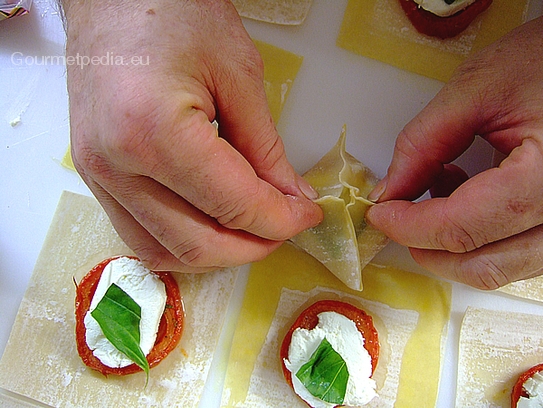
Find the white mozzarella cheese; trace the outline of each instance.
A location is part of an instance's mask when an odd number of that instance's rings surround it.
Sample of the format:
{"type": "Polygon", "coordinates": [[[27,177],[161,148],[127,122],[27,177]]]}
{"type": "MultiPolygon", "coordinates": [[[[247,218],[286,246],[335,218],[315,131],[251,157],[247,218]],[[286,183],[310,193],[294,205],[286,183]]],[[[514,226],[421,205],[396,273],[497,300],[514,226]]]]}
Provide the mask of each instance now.
{"type": "Polygon", "coordinates": [[[521,396],[517,404],[517,408],[543,408],[543,376],[541,372],[537,372],[524,383],[524,388],[530,397],[526,398],[521,396]]]}
{"type": "Polygon", "coordinates": [[[372,372],[371,356],[364,347],[364,338],[358,330],[354,322],[341,314],[334,312],[323,312],[318,315],[319,321],[316,327],[311,330],[300,328],[296,329],[293,333],[289,349],[288,359],[284,361],[286,367],[292,374],[292,381],[295,392],[313,408],[331,408],[336,405],[321,400],[312,395],[295,375],[302,365],[306,363],[325,337],[336,352],[340,354],[346,363],[349,375],[344,403],[347,406],[360,406],[368,403],[377,395],[375,390],[376,386],[375,381],[371,378],[372,372]]]}
{"type": "Polygon", "coordinates": [[[477,0],[455,0],[452,4],[448,4],[443,0],[414,0],[419,6],[428,11],[432,13],[441,17],[447,17],[452,15],[464,9],[476,1],[477,0]]]}
{"type": "Polygon", "coordinates": [[[86,327],[86,338],[87,344],[97,358],[105,365],[111,367],[124,367],[134,362],[115,348],[104,335],[96,320],[90,314],[96,307],[105,294],[110,285],[114,283],[129,295],[141,308],[140,333],[140,346],[145,356],[151,351],[155,343],[159,325],[166,303],[166,294],[165,285],[159,277],[143,266],[141,262],[131,258],[121,257],[112,261],[105,267],[92,300],[89,310],[83,320],[86,327]]]}

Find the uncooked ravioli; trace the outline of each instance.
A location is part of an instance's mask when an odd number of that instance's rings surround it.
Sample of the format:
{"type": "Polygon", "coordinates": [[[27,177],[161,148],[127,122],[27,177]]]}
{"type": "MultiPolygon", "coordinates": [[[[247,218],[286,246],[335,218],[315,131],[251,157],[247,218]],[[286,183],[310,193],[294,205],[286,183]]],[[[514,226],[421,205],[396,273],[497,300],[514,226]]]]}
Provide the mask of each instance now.
{"type": "Polygon", "coordinates": [[[319,194],[319,198],[315,201],[323,209],[324,219],[319,225],[302,232],[291,239],[293,243],[317,259],[324,265],[348,287],[355,290],[363,290],[362,270],[388,242],[387,236],[365,223],[365,212],[372,203],[366,198],[378,181],[377,177],[363,164],[345,150],[346,129],[344,128],[337,143],[322,159],[303,176],[315,189],[319,194]]]}

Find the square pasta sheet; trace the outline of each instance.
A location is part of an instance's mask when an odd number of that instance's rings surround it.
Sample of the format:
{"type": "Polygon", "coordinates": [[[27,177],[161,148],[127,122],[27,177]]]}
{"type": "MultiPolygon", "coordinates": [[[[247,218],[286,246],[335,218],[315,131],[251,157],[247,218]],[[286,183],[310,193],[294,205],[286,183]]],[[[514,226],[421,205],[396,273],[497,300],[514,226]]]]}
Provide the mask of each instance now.
{"type": "Polygon", "coordinates": [[[268,105],[273,119],[276,124],[279,120],[283,109],[295,79],[301,66],[303,61],[303,57],[289,51],[280,48],[262,41],[253,40],[257,49],[261,55],[264,66],[264,84],[268,105]]]}
{"type": "MultiPolygon", "coordinates": [[[[200,401],[238,272],[234,268],[206,274],[191,275],[175,274],[187,313],[182,340],[175,350],[150,372],[149,384],[145,387],[145,373],[140,373],[122,377],[110,376],[106,377],[86,367],[76,351],[74,307],[75,289],[73,278],[78,281],[96,264],[110,256],[131,254],[114,230],[103,210],[93,198],[65,192],[62,196],[26,292],[19,309],[8,343],[0,364],[0,387],[48,405],[67,407],[136,406],[172,406],[195,407],[200,401]]],[[[0,394],[0,401],[13,399],[13,395],[0,394]]]]}
{"type": "Polygon", "coordinates": [[[337,40],[337,45],[358,54],[378,60],[409,71],[442,81],[447,81],[451,76],[455,68],[470,55],[495,41],[525,21],[527,8],[529,0],[494,0],[492,4],[485,12],[478,16],[464,32],[453,38],[443,40],[421,34],[414,28],[402,9],[399,0],[349,0],[339,36],[337,40]]]}
{"type": "Polygon", "coordinates": [[[512,388],[520,374],[535,365],[543,362],[543,316],[503,311],[472,308],[468,308],[464,317],[461,329],[459,345],[459,355],[456,406],[461,407],[496,408],[500,407],[507,408],[511,407],[510,396],[512,388]]]}
{"type": "Polygon", "coordinates": [[[537,277],[523,280],[511,283],[503,287],[498,289],[498,291],[514,296],[539,302],[543,302],[543,275],[537,277]]]}
{"type": "Polygon", "coordinates": [[[349,289],[316,260],[290,244],[285,244],[266,259],[252,266],[238,323],[235,330],[222,399],[222,407],[235,407],[306,406],[289,387],[283,378],[279,353],[280,346],[286,333],[301,311],[314,302],[323,299],[341,299],[365,310],[372,316],[380,337],[381,355],[374,377],[378,385],[379,399],[374,400],[370,406],[389,407],[435,407],[441,367],[442,348],[449,319],[451,295],[451,284],[392,268],[369,265],[364,269],[364,292],[349,289]]]}
{"type": "Polygon", "coordinates": [[[308,13],[313,0],[233,0],[232,2],[236,8],[240,16],[270,23],[285,25],[299,25],[303,23],[308,13]]]}

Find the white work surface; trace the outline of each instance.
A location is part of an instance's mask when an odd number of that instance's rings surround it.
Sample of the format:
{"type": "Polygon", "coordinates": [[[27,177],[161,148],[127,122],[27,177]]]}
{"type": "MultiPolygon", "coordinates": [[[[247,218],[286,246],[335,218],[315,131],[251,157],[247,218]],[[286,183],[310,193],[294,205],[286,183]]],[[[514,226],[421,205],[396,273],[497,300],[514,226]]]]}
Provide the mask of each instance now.
{"type": "MultiPolygon", "coordinates": [[[[0,77],[2,81],[0,98],[0,356],[4,350],[11,328],[62,190],[90,194],[78,175],[59,165],[69,140],[69,125],[65,66],[52,64],[38,65],[42,56],[63,55],[65,37],[54,0],[35,0],[31,14],[0,22],[0,77]]],[[[336,47],[335,43],[347,1],[315,0],[304,25],[296,27],[285,27],[251,21],[244,21],[251,36],[304,56],[304,61],[277,128],[284,139],[289,158],[299,172],[304,172],[334,145],[344,123],[348,130],[347,150],[375,171],[380,177],[384,176],[391,157],[396,136],[405,124],[433,97],[443,84],[349,52],[336,47]]],[[[457,344],[461,320],[467,305],[503,310],[513,310],[543,314],[543,306],[498,294],[481,292],[454,283],[452,313],[438,404],[440,408],[454,406],[457,358],[457,344]]],[[[492,149],[479,139],[458,162],[472,175],[490,166],[492,162],[492,149]]],[[[408,270],[418,270],[405,248],[392,244],[377,257],[381,263],[393,264],[408,270]]],[[[541,14],[542,2],[537,0],[530,8],[529,18],[541,14]]],[[[238,302],[242,292],[237,291],[238,302]]]]}

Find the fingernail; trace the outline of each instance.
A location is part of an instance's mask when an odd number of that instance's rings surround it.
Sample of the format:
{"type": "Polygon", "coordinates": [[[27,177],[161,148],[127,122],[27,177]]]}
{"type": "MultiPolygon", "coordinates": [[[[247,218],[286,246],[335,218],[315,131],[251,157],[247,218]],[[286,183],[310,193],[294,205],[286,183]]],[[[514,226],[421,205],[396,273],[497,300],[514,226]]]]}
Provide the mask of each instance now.
{"type": "Polygon", "coordinates": [[[382,180],[379,181],[375,187],[368,195],[368,200],[373,202],[377,202],[383,194],[385,191],[387,186],[388,178],[386,175],[382,180]]]}
{"type": "Polygon", "coordinates": [[[318,199],[319,195],[315,189],[302,177],[298,175],[298,181],[297,179],[298,186],[299,188],[306,198],[313,200],[318,199]]]}

